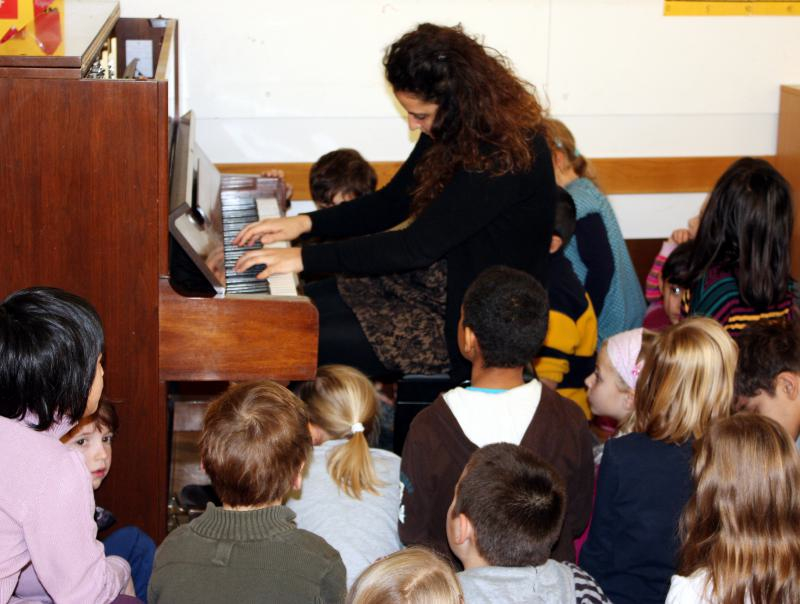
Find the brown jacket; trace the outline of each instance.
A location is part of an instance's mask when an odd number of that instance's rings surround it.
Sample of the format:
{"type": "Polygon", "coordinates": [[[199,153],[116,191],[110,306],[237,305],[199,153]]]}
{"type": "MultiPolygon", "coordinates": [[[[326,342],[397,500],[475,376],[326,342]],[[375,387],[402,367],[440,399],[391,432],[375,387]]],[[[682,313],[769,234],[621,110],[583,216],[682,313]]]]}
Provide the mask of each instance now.
{"type": "MultiPolygon", "coordinates": [[[[457,481],[470,456],[478,448],[465,435],[441,394],[432,405],[419,413],[412,423],[404,445],[401,466],[401,479],[404,485],[403,504],[399,533],[405,545],[427,545],[457,562],[449,548],[446,535],[446,516],[457,481]]],[[[547,387],[543,387],[539,405],[520,443],[549,463],[559,472],[565,484],[567,496],[567,508],[562,532],[552,551],[552,559],[575,562],[574,539],[581,535],[588,522],[592,506],[594,472],[591,437],[584,415],[574,402],[562,397],[547,387]]]]}

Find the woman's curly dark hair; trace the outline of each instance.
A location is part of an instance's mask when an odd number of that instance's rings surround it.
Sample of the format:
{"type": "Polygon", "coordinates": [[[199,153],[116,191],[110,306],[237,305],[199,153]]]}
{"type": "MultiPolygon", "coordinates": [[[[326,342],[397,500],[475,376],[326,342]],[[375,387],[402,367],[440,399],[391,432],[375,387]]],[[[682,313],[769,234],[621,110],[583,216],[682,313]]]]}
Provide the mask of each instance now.
{"type": "Polygon", "coordinates": [[[413,192],[415,214],[438,196],[458,169],[487,172],[497,176],[530,168],[534,160],[530,142],[536,132],[542,131],[543,109],[535,97],[532,85],[517,77],[511,70],[508,59],[464,33],[461,26],[446,27],[425,23],[404,35],[389,47],[384,58],[386,76],[394,91],[410,93],[427,102],[438,104],[431,132],[434,143],[415,170],[417,187],[413,192]]]}

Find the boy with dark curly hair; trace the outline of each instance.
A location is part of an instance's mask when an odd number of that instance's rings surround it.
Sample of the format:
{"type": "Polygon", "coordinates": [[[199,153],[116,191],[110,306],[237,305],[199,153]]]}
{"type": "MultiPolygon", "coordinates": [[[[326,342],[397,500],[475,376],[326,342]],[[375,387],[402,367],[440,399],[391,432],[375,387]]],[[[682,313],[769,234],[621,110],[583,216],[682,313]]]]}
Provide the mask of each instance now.
{"type": "Polygon", "coordinates": [[[527,448],[549,463],[558,471],[566,486],[568,505],[565,521],[551,555],[557,560],[575,561],[575,552],[572,541],[582,533],[590,515],[594,472],[590,434],[583,413],[573,402],[562,397],[536,379],[525,383],[524,368],[534,358],[545,337],[548,319],[547,294],[540,284],[526,272],[496,265],[482,272],[465,293],[457,340],[462,354],[472,364],[470,384],[446,392],[414,419],[403,449],[401,474],[404,490],[399,529],[403,543],[427,545],[452,558],[445,531],[445,522],[454,487],[471,454],[478,448],[491,443],[508,442],[527,448]]]}

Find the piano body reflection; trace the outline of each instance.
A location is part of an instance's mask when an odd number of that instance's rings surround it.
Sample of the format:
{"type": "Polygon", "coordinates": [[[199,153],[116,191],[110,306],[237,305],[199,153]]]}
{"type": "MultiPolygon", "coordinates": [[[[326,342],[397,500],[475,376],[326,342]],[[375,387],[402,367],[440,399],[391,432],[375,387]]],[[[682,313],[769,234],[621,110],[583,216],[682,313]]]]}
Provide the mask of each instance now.
{"type": "Polygon", "coordinates": [[[209,293],[204,297],[182,295],[170,283],[169,245],[171,140],[177,111],[177,22],[167,19],[120,18],[116,0],[64,1],[64,14],[64,53],[60,56],[0,56],[0,209],[3,215],[0,238],[0,264],[3,268],[0,296],[34,285],[58,286],[88,298],[99,311],[105,330],[105,395],[117,404],[121,428],[115,439],[114,469],[96,494],[98,504],[114,512],[120,524],[137,524],[160,542],[167,530],[168,436],[167,385],[169,381],[244,380],[270,378],[285,381],[312,378],[315,372],[318,323],[316,310],[306,297],[293,295],[209,293]],[[135,59],[125,52],[146,44],[151,47],[152,65],[137,64],[140,72],[152,71],[152,77],[132,80],[117,79],[135,59]],[[110,46],[116,48],[116,57],[107,64],[114,69],[97,67],[110,46]]]}

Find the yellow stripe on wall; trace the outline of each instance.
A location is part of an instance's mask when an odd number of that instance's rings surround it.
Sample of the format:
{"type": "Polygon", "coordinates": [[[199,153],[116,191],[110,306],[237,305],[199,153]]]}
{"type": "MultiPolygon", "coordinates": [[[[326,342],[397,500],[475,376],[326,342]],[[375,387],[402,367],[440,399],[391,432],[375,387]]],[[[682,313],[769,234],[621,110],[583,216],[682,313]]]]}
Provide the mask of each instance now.
{"type": "Polygon", "coordinates": [[[664,16],[758,16],[763,15],[800,16],[800,2],[790,1],[775,1],[761,0],[741,1],[719,0],[664,0],[664,16]]]}

